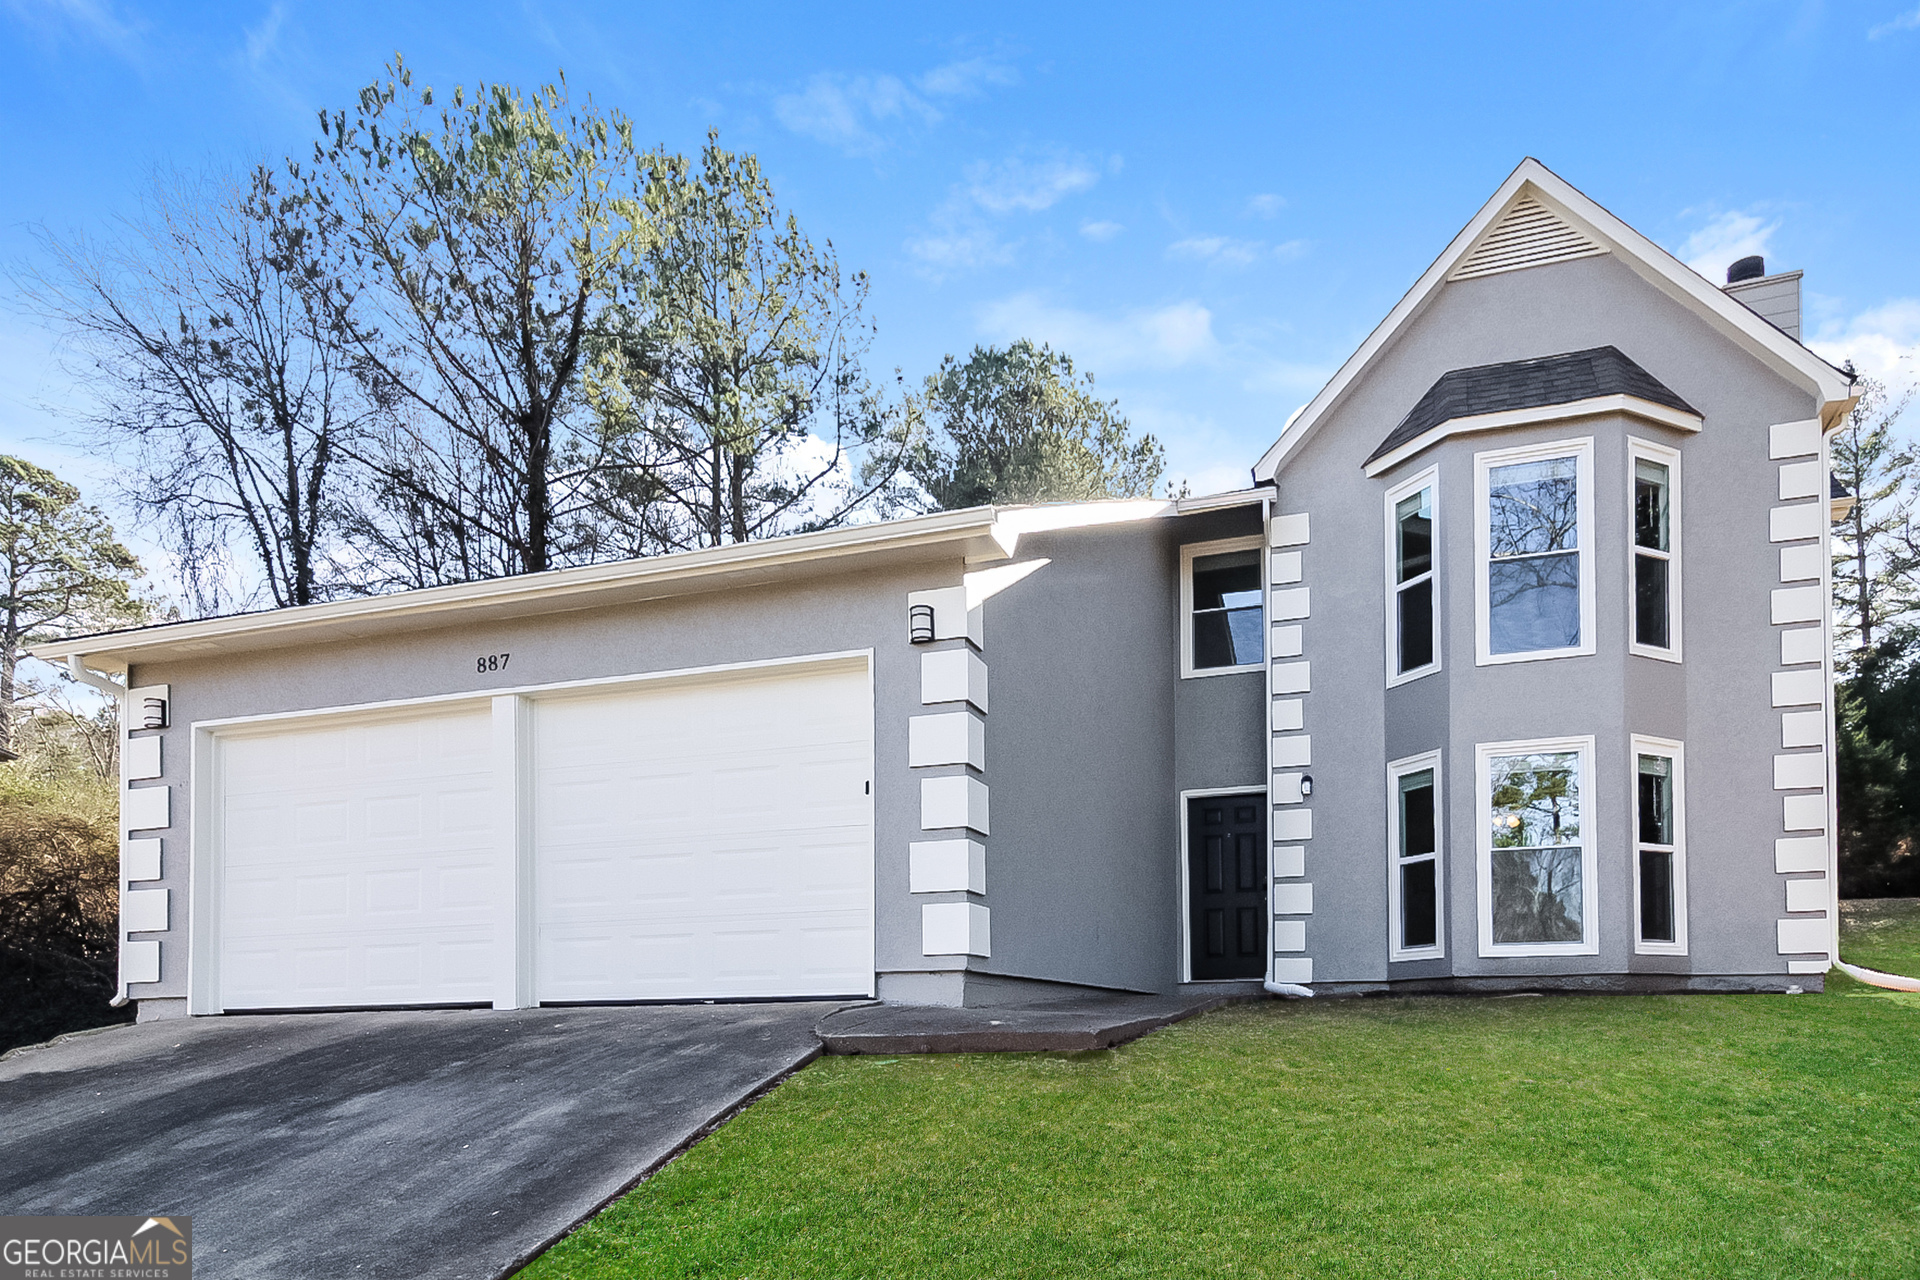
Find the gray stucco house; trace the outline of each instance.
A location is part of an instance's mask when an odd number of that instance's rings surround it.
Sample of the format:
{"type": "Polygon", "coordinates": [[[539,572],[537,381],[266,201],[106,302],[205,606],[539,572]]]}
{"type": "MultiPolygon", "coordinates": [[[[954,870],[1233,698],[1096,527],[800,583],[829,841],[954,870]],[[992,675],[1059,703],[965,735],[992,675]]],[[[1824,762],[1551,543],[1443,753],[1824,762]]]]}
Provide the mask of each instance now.
{"type": "Polygon", "coordinates": [[[1197,983],[1339,992],[1530,988],[1768,990],[1817,985],[1836,952],[1826,437],[1854,403],[1854,384],[1798,342],[1798,273],[1710,284],[1533,160],[1517,169],[1255,466],[1247,490],[1201,498],[963,511],[644,560],[61,641],[36,652],[125,689],[122,984],[143,1018],[254,1009],[866,995],[917,1003],[983,1002],[1043,983],[1162,992],[1197,983]]]}

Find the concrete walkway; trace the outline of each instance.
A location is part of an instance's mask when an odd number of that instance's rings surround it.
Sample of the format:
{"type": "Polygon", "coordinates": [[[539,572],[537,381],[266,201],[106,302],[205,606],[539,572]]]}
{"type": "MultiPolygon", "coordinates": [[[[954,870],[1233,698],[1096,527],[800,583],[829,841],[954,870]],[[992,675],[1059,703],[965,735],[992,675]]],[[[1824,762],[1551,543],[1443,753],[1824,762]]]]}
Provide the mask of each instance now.
{"type": "Polygon", "coordinates": [[[813,1027],[834,1004],[796,1003],[324,1014],[206,1018],[117,1028],[16,1055],[0,1064],[0,1209],[7,1214],[191,1214],[199,1280],[317,1277],[491,1278],[505,1274],[754,1094],[819,1054],[813,1027]]]}
{"type": "Polygon", "coordinates": [[[824,1016],[816,1030],[828,1054],[893,1054],[1022,1051],[1077,1051],[1107,1049],[1241,997],[1214,994],[1146,995],[1119,993],[1083,993],[1070,997],[991,1006],[956,1008],[895,1005],[862,1005],[842,1009],[824,1016]]]}

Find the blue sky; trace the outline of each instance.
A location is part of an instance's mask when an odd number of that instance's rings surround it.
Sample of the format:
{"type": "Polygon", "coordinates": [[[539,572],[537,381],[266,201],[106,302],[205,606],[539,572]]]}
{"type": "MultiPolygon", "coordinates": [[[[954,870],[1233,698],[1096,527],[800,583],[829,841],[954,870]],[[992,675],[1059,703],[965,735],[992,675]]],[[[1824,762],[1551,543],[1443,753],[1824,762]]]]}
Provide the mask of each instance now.
{"type": "MultiPolygon", "coordinates": [[[[947,353],[1027,335],[1062,346],[1168,448],[1172,471],[1203,491],[1237,486],[1285,420],[1350,352],[1523,156],[1533,154],[1663,245],[1716,277],[1735,256],[1764,250],[1772,269],[1804,268],[1809,332],[1819,350],[1885,376],[1910,377],[1920,318],[1920,11],[1913,0],[1805,3],[1411,6],[684,5],[263,3],[170,5],[124,0],[0,0],[0,260],[16,265],[33,253],[32,225],[64,235],[107,233],[160,172],[305,153],[318,108],[342,105],[399,49],[427,83],[541,82],[563,67],[574,89],[631,115],[641,138],[689,151],[716,125],[726,146],[757,152],[803,226],[871,276],[876,366],[922,377],[947,353]]],[[[68,447],[56,406],[73,402],[46,336],[13,309],[0,308],[0,446],[89,479],[99,464],[68,447]]]]}

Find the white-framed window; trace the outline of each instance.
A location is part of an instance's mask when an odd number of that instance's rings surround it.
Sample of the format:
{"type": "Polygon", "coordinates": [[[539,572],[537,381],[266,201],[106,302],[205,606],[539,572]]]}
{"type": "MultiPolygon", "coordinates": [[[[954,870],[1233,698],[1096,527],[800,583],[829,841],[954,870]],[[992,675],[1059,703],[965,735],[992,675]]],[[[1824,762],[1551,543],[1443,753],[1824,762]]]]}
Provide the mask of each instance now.
{"type": "Polygon", "coordinates": [[[1595,740],[1591,736],[1479,744],[1477,750],[1479,952],[1484,956],[1578,954],[1597,954],[1593,761],[1595,740]]]}
{"type": "Polygon", "coordinates": [[[1634,820],[1635,949],[1637,953],[1685,955],[1687,951],[1687,913],[1685,839],[1684,754],[1682,743],[1635,734],[1630,740],[1635,781],[1634,820]]]}
{"type": "Polygon", "coordinates": [[[1389,687],[1441,670],[1440,621],[1436,596],[1437,535],[1436,508],[1438,468],[1432,468],[1387,491],[1385,501],[1387,654],[1389,687]]]}
{"type": "Polygon", "coordinates": [[[1477,662],[1482,665],[1590,654],[1594,653],[1592,541],[1593,437],[1475,454],[1476,626],[1477,662]]]}
{"type": "Polygon", "coordinates": [[[1389,957],[1395,961],[1441,958],[1445,953],[1442,903],[1444,899],[1443,834],[1441,791],[1442,768],[1441,753],[1436,751],[1392,762],[1387,769],[1389,829],[1388,842],[1390,926],[1389,957]]]}
{"type": "Polygon", "coordinates": [[[1629,553],[1629,646],[1632,653],[1673,661],[1681,659],[1680,454],[1672,448],[1630,437],[1628,443],[1632,493],[1630,519],[1632,543],[1629,553]]]}
{"type": "Polygon", "coordinates": [[[1264,538],[1254,536],[1185,545],[1181,548],[1182,676],[1196,677],[1260,670],[1265,660],[1264,538]]]}

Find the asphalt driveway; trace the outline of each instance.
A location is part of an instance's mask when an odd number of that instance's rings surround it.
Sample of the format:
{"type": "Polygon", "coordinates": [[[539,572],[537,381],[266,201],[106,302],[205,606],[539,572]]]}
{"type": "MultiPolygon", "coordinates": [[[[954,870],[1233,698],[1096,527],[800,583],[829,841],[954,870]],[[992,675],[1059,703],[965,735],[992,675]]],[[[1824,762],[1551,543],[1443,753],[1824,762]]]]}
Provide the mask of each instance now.
{"type": "Polygon", "coordinates": [[[836,1004],[800,1003],[314,1014],[206,1018],[115,1028],[0,1062],[0,1214],[189,1214],[193,1219],[197,1277],[461,1277],[472,1280],[504,1274],[741,1101],[819,1053],[814,1023],[836,1004]]]}

